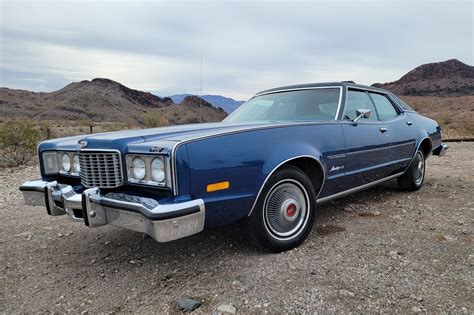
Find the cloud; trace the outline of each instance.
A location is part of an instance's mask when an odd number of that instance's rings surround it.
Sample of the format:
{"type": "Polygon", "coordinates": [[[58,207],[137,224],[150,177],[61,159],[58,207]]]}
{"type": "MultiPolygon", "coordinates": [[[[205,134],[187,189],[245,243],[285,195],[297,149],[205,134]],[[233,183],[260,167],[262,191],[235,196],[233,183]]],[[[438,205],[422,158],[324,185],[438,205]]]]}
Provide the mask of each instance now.
{"type": "Polygon", "coordinates": [[[406,1],[350,2],[341,1],[321,2],[197,2],[174,2],[70,1],[56,2],[34,1],[3,1],[1,11],[1,39],[0,86],[47,91],[57,89],[70,82],[99,77],[111,78],[133,88],[151,91],[163,95],[186,92],[196,93],[200,86],[200,59],[203,54],[203,92],[246,99],[259,90],[281,85],[308,82],[350,80],[365,84],[396,80],[411,68],[424,63],[456,58],[467,63],[473,64],[473,2],[406,1]]]}

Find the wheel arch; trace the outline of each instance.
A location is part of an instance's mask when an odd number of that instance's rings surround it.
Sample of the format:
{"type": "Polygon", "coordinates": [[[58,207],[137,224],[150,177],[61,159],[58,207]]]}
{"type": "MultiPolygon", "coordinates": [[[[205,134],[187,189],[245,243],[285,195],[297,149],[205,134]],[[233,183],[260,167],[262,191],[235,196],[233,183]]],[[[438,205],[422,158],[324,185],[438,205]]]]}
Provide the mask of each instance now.
{"type": "Polygon", "coordinates": [[[298,168],[306,174],[312,183],[316,193],[316,200],[319,195],[324,185],[326,177],[325,170],[320,160],[315,157],[311,155],[300,155],[298,156],[292,157],[283,161],[273,168],[271,172],[268,174],[260,187],[248,216],[251,215],[256,205],[264,187],[269,179],[275,172],[284,167],[290,165],[298,168]]]}
{"type": "MultiPolygon", "coordinates": [[[[429,137],[425,137],[420,143],[418,147],[417,151],[420,150],[423,152],[425,159],[431,154],[433,148],[433,144],[431,138],[429,137]]],[[[416,152],[415,153],[416,155],[416,152]]]]}

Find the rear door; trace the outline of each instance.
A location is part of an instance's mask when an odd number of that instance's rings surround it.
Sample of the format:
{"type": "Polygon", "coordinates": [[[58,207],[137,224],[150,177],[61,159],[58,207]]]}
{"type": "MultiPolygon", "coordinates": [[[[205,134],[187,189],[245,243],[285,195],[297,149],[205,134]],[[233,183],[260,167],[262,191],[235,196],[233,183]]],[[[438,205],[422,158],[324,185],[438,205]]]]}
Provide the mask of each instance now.
{"type": "Polygon", "coordinates": [[[390,137],[391,147],[390,155],[391,165],[390,170],[391,174],[396,174],[402,172],[409,164],[414,153],[415,148],[416,130],[413,124],[413,122],[406,118],[406,114],[402,112],[384,93],[368,92],[374,104],[380,120],[384,124],[387,129],[387,133],[390,137]]]}
{"type": "Polygon", "coordinates": [[[390,140],[387,127],[384,122],[379,121],[376,110],[368,93],[363,90],[353,89],[349,88],[346,95],[346,101],[341,123],[343,128],[345,143],[345,190],[366,184],[388,176],[391,171],[390,166],[391,157],[390,154],[390,140]],[[371,110],[371,116],[368,118],[362,118],[356,123],[352,122],[357,116],[356,111],[359,109],[367,109],[371,110]]]}

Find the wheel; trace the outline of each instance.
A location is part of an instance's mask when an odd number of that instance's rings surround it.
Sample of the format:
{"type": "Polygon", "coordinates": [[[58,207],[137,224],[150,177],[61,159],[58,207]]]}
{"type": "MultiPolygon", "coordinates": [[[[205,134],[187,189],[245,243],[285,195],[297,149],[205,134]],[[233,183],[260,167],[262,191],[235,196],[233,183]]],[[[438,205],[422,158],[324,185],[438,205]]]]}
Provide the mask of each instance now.
{"type": "Polygon", "coordinates": [[[399,187],[404,190],[415,191],[419,190],[422,186],[424,181],[425,173],[425,158],[423,152],[417,151],[413,160],[408,168],[402,176],[397,179],[399,187]]]}
{"type": "Polygon", "coordinates": [[[260,248],[272,252],[280,252],[291,249],[301,244],[306,238],[312,228],[316,209],[316,194],[313,186],[307,175],[298,168],[292,166],[288,166],[277,171],[269,178],[262,191],[251,215],[246,221],[245,224],[252,239],[260,248]]]}

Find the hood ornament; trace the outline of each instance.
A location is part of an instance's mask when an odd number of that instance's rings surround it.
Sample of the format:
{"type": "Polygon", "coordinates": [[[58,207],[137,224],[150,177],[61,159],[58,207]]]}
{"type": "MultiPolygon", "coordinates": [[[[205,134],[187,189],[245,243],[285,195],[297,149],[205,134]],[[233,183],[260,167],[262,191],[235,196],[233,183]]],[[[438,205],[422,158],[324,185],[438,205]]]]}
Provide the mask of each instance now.
{"type": "Polygon", "coordinates": [[[79,140],[78,143],[79,144],[81,148],[87,147],[88,143],[86,140],[79,140]]]}

